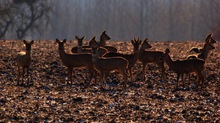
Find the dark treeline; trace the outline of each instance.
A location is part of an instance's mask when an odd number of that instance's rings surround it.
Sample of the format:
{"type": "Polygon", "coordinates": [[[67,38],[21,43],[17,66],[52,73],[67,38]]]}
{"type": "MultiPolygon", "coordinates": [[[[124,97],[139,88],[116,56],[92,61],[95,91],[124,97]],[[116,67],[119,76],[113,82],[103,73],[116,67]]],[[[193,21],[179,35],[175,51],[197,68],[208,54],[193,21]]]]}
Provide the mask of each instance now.
{"type": "MultiPolygon", "coordinates": [[[[33,39],[50,39],[61,38],[74,39],[75,35],[83,36],[84,35],[89,39],[94,35],[99,36],[102,31],[106,30],[112,40],[129,40],[136,36],[143,38],[149,37],[152,40],[203,40],[208,33],[213,32],[219,32],[220,16],[220,0],[46,0],[31,0],[37,3],[44,5],[43,7],[44,16],[36,20],[25,33],[22,37],[18,37],[18,33],[16,33],[21,24],[22,18],[15,23],[9,24],[8,30],[5,33],[1,38],[2,39],[32,38],[33,39]]],[[[5,17],[1,14],[0,23],[1,28],[0,33],[3,33],[7,23],[3,21],[5,17]]],[[[15,11],[19,11],[25,7],[31,8],[31,4],[25,3],[26,5],[13,10],[15,11]]],[[[0,13],[6,7],[1,4],[0,13]]],[[[16,4],[13,0],[6,4],[16,4]]],[[[31,14],[28,9],[23,13],[27,13],[31,14]]],[[[17,4],[13,6],[21,6],[21,4],[17,4]]],[[[24,26],[20,31],[20,34],[23,30],[24,26]]],[[[26,0],[17,0],[21,2],[26,0]]],[[[2,1],[1,3],[6,3],[2,1]]],[[[33,5],[32,7],[37,5],[33,5]]]]}

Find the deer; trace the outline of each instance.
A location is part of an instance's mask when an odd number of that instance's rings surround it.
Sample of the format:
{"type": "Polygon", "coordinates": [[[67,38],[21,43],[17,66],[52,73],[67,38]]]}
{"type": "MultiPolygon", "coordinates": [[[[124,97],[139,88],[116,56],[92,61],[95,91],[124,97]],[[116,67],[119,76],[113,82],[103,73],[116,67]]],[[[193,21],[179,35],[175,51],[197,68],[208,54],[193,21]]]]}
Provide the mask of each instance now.
{"type": "MultiPolygon", "coordinates": [[[[78,47],[73,47],[71,50],[72,53],[92,53],[92,49],[90,47],[86,48],[83,48],[83,41],[85,37],[84,35],[82,38],[79,38],[76,34],[75,38],[77,39],[78,47]]],[[[106,53],[108,52],[108,50],[102,47],[101,46],[98,50],[100,58],[101,57],[106,53]]]]}
{"type": "MultiPolygon", "coordinates": [[[[132,82],[133,78],[132,69],[137,61],[139,56],[139,47],[141,44],[142,43],[141,40],[140,41],[138,37],[137,41],[135,37],[134,40],[131,40],[131,44],[133,45],[133,53],[131,54],[125,54],[114,52],[110,52],[106,53],[103,57],[117,57],[119,56],[125,58],[127,61],[128,59],[129,65],[128,67],[129,71],[130,79],[132,82]]],[[[151,48],[151,45],[148,44],[146,47],[147,48],[151,48]]]]}
{"type": "Polygon", "coordinates": [[[148,38],[144,40],[140,48],[139,55],[139,60],[142,64],[143,65],[142,72],[142,80],[145,80],[146,67],[147,63],[156,63],[161,69],[162,73],[162,77],[163,79],[165,75],[165,71],[164,62],[163,60],[160,60],[160,58],[164,53],[160,51],[147,51],[144,49],[151,48],[150,46],[149,48],[148,38]]]}
{"type": "Polygon", "coordinates": [[[90,44],[89,44],[92,49],[92,60],[94,64],[95,70],[96,68],[98,72],[99,71],[100,76],[100,80],[98,81],[102,84],[101,86],[103,89],[103,83],[104,85],[103,79],[105,75],[105,73],[108,73],[115,70],[119,72],[123,75],[124,83],[124,88],[126,89],[127,78],[129,73],[127,72],[129,63],[125,58],[121,57],[109,57],[111,58],[103,57],[99,57],[98,52],[98,48],[100,47],[99,43],[95,40],[95,36],[90,40],[90,44]]]}
{"type": "Polygon", "coordinates": [[[99,47],[103,47],[107,49],[108,51],[113,52],[117,52],[117,48],[116,48],[112,46],[108,46],[106,45],[106,41],[111,39],[106,33],[106,31],[103,31],[100,37],[99,47]]]}
{"type": "Polygon", "coordinates": [[[23,42],[25,45],[25,51],[26,49],[25,53],[24,51],[19,52],[17,55],[16,60],[18,69],[17,84],[18,85],[20,85],[20,77],[22,73],[22,81],[21,85],[23,85],[23,81],[25,73],[25,69],[26,71],[26,73],[28,80],[29,83],[29,69],[31,62],[31,47],[34,42],[34,40],[33,40],[29,43],[25,40],[23,40],[23,42]],[[22,72],[21,74],[21,70],[22,68],[22,72]]]}
{"type": "Polygon", "coordinates": [[[187,58],[187,59],[198,58],[205,60],[206,60],[208,55],[211,50],[215,49],[215,48],[212,44],[214,43],[211,43],[211,40],[206,40],[206,42],[203,47],[202,49],[203,49],[199,54],[195,55],[189,55],[187,58]]]}
{"type": "MultiPolygon", "coordinates": [[[[206,36],[205,42],[208,42],[213,45],[215,42],[216,44],[216,39],[215,41],[212,37],[213,34],[211,32],[210,34],[206,36]]],[[[200,48],[194,47],[192,48],[191,48],[189,52],[201,53],[202,52],[204,48],[200,48]]]]}
{"type": "Polygon", "coordinates": [[[65,52],[64,45],[66,43],[66,39],[65,39],[62,41],[58,39],[56,39],[56,43],[58,44],[58,49],[60,58],[64,66],[66,66],[68,69],[68,81],[70,81],[72,85],[72,76],[73,68],[76,67],[86,67],[89,71],[91,75],[89,81],[89,83],[91,83],[92,77],[95,76],[95,83],[97,79],[97,71],[93,68],[92,55],[87,53],[81,54],[69,54],[65,52]]]}
{"type": "MultiPolygon", "coordinates": [[[[106,33],[106,31],[103,31],[100,37],[100,41],[99,45],[101,45],[98,47],[102,48],[100,47],[107,49],[109,51],[113,52],[117,52],[117,49],[115,47],[111,46],[106,46],[106,41],[111,39],[106,33]]],[[[78,49],[78,47],[73,47],[71,51],[73,52],[71,53],[77,53],[78,49]]],[[[90,46],[82,46],[82,49],[86,49],[90,48],[90,46]]],[[[82,37],[81,40],[83,40],[82,37]]],[[[76,39],[79,41],[77,38],[76,39]]]]}
{"type": "MultiPolygon", "coordinates": [[[[165,52],[160,59],[165,61],[171,70],[174,71],[177,75],[177,83],[176,87],[178,88],[180,75],[184,74],[188,74],[194,72],[197,74],[198,86],[201,81],[202,81],[201,85],[201,89],[203,87],[204,77],[202,73],[204,69],[204,67],[205,61],[201,59],[191,59],[179,60],[173,61],[170,56],[170,54],[169,56],[170,50],[167,48],[165,51],[165,52]]],[[[185,82],[183,80],[181,81],[185,82]]],[[[186,85],[184,83],[182,84],[186,85]]]]}

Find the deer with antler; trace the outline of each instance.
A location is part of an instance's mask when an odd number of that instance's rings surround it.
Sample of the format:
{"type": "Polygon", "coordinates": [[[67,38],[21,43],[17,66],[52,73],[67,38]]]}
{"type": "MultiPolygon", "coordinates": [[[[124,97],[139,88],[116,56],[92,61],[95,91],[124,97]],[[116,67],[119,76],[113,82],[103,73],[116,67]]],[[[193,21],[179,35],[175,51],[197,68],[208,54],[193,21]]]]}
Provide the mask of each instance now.
{"type": "MultiPolygon", "coordinates": [[[[129,61],[129,66],[128,66],[131,82],[133,79],[132,68],[133,68],[139,57],[139,46],[141,45],[141,41],[138,37],[138,39],[134,38],[134,40],[131,40],[131,42],[133,46],[133,53],[131,54],[125,54],[113,52],[109,52],[104,55],[103,57],[117,57],[119,56],[124,58],[129,61]]],[[[151,47],[149,44],[145,47],[147,48],[151,48],[151,47]]]]}
{"type": "Polygon", "coordinates": [[[26,71],[27,76],[28,80],[29,83],[29,69],[31,62],[31,47],[34,42],[34,40],[33,40],[29,43],[25,40],[23,40],[23,42],[25,45],[26,52],[22,52],[24,51],[18,53],[16,59],[18,70],[17,85],[21,85],[18,83],[20,82],[20,78],[21,74],[22,74],[22,81],[21,86],[22,84],[23,86],[23,81],[25,73],[25,69],[26,71]],[[21,68],[22,69],[22,73],[21,72],[21,68]]]}

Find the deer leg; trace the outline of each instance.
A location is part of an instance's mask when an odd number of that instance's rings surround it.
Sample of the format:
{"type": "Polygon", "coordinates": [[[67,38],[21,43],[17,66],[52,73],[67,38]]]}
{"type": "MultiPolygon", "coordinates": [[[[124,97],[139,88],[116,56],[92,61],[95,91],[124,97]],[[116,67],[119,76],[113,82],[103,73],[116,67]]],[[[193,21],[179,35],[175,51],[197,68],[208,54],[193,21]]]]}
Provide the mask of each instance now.
{"type": "Polygon", "coordinates": [[[101,70],[100,75],[99,81],[101,84],[102,89],[104,84],[103,80],[104,76],[104,72],[102,71],[101,70]]]}
{"type": "Polygon", "coordinates": [[[19,85],[20,79],[20,73],[21,75],[20,70],[20,66],[18,66],[18,72],[17,81],[17,85],[19,85]]]}
{"type": "Polygon", "coordinates": [[[179,79],[180,75],[181,74],[177,73],[177,86],[176,85],[177,89],[179,84],[178,83],[179,83],[179,79]]]}
{"type": "Polygon", "coordinates": [[[161,79],[164,79],[165,77],[165,71],[164,62],[160,61],[156,62],[156,64],[160,67],[162,75],[161,73],[161,79]]]}
{"type": "Polygon", "coordinates": [[[26,71],[27,75],[26,74],[27,78],[27,83],[29,83],[29,67],[26,67],[26,71]]]}
{"type": "Polygon", "coordinates": [[[126,91],[127,78],[127,74],[125,69],[123,72],[124,83],[124,87],[126,91]]]}
{"type": "Polygon", "coordinates": [[[185,83],[184,78],[184,74],[181,74],[182,82],[183,82],[183,86],[185,89],[185,83]]]}
{"type": "Polygon", "coordinates": [[[129,70],[130,78],[131,82],[133,80],[133,76],[132,71],[130,66],[129,70]]]}
{"type": "Polygon", "coordinates": [[[200,82],[201,81],[202,81],[201,86],[201,90],[203,88],[204,78],[204,77],[201,72],[198,72],[197,74],[198,78],[197,76],[198,82],[198,86],[200,82]]]}
{"type": "Polygon", "coordinates": [[[146,70],[146,63],[143,63],[142,76],[142,80],[146,81],[145,80],[145,76],[146,70]]]}
{"type": "Polygon", "coordinates": [[[23,81],[25,73],[25,66],[23,66],[22,69],[22,84],[23,86],[23,81]]]}

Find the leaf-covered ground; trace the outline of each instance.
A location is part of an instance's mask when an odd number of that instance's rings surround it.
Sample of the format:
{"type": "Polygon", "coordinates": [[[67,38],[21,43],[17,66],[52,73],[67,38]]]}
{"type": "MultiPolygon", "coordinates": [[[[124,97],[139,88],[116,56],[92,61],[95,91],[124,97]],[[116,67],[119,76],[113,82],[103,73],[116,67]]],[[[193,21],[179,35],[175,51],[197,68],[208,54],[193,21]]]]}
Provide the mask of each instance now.
{"type": "MultiPolygon", "coordinates": [[[[154,64],[147,64],[146,80],[141,82],[140,75],[142,65],[138,61],[133,71],[136,80],[127,82],[127,90],[123,89],[122,81],[122,76],[116,73],[111,73],[106,81],[105,90],[100,89],[100,84],[93,81],[89,87],[85,86],[88,81],[88,71],[82,68],[76,68],[73,78],[73,85],[66,84],[66,77],[67,69],[62,64],[58,54],[57,45],[52,41],[36,41],[32,48],[32,62],[30,70],[32,75],[29,86],[16,86],[16,65],[15,60],[17,52],[24,49],[21,41],[14,41],[0,41],[0,122],[16,122],[20,121],[27,122],[29,121],[34,122],[179,122],[220,122],[220,52],[220,43],[215,44],[216,49],[210,53],[206,63],[205,76],[205,82],[203,90],[196,89],[196,79],[193,75],[189,81],[187,78],[185,88],[181,85],[179,90],[175,89],[176,81],[176,74],[170,71],[166,65],[166,79],[161,81],[159,68],[154,64]]],[[[180,42],[174,41],[172,42],[149,42],[154,47],[149,50],[156,50],[163,51],[168,47],[171,51],[171,57],[174,59],[186,59],[190,47],[203,46],[204,42],[180,42]]],[[[109,45],[115,45],[122,53],[130,53],[132,49],[130,42],[110,42],[109,45]]],[[[65,46],[67,52],[69,52],[71,47],[75,45],[75,41],[69,41],[65,46]]]]}

